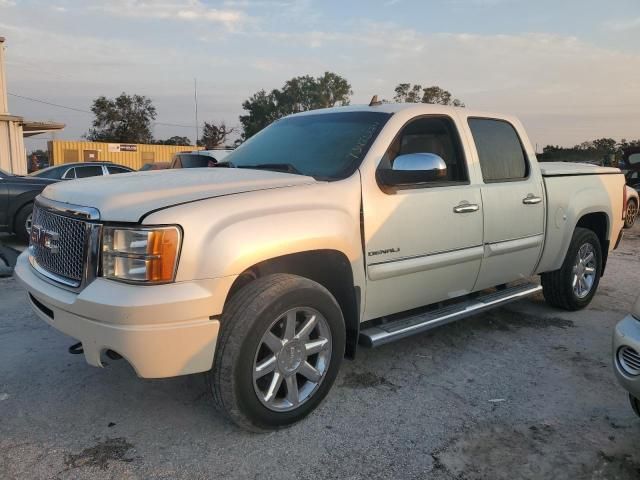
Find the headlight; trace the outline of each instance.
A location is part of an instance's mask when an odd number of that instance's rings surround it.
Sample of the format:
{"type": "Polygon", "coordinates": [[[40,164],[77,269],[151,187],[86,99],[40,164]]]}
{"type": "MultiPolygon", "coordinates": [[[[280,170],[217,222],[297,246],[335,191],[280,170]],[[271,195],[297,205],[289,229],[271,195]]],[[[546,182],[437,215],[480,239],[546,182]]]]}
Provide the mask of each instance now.
{"type": "Polygon", "coordinates": [[[102,276],[106,278],[128,282],[150,284],[165,283],[174,281],[181,241],[181,231],[177,226],[128,228],[124,227],[112,227],[106,226],[103,231],[102,276]]]}

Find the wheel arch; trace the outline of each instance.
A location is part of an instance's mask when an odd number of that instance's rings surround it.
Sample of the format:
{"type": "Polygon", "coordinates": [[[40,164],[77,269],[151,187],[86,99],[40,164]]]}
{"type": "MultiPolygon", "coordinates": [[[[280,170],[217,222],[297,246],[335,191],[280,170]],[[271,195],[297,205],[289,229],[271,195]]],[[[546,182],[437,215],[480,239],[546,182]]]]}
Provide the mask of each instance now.
{"type": "Polygon", "coordinates": [[[600,241],[602,253],[602,270],[601,274],[604,274],[608,256],[610,239],[609,241],[610,221],[609,216],[604,212],[593,212],[582,215],[576,224],[575,228],[583,228],[588,229],[594,232],[600,241]]]}
{"type": "Polygon", "coordinates": [[[280,256],[261,261],[245,269],[234,281],[230,288],[225,301],[225,305],[242,288],[258,278],[277,273],[287,273],[307,278],[318,283],[323,286],[334,296],[342,311],[345,323],[346,333],[346,348],[345,355],[349,358],[355,358],[359,333],[361,305],[361,294],[360,287],[354,284],[354,276],[351,263],[346,255],[342,251],[328,249],[299,252],[280,256]]]}
{"type": "Polygon", "coordinates": [[[16,233],[17,231],[16,224],[18,220],[18,216],[22,209],[31,204],[34,204],[35,200],[35,196],[30,198],[26,197],[22,199],[19,203],[13,204],[9,213],[9,224],[10,233],[16,233]]]}

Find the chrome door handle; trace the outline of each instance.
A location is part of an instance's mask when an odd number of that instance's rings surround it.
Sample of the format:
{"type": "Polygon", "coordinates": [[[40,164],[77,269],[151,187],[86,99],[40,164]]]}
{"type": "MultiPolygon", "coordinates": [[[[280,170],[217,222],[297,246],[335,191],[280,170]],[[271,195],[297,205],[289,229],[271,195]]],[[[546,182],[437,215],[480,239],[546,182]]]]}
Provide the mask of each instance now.
{"type": "Polygon", "coordinates": [[[474,212],[479,210],[479,205],[475,204],[472,204],[464,202],[453,208],[453,212],[456,213],[467,213],[474,212]]]}
{"type": "Polygon", "coordinates": [[[543,199],[532,194],[528,194],[522,201],[523,204],[537,204],[541,202],[542,200],[543,199]]]}

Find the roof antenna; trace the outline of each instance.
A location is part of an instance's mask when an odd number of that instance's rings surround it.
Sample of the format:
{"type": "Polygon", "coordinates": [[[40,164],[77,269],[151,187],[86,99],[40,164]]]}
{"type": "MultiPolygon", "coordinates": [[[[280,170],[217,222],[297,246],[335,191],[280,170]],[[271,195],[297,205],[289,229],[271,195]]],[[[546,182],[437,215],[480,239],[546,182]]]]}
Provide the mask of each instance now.
{"type": "Polygon", "coordinates": [[[382,105],[382,101],[379,101],[378,99],[378,95],[373,95],[373,96],[369,104],[370,108],[372,106],[377,106],[382,105]]]}

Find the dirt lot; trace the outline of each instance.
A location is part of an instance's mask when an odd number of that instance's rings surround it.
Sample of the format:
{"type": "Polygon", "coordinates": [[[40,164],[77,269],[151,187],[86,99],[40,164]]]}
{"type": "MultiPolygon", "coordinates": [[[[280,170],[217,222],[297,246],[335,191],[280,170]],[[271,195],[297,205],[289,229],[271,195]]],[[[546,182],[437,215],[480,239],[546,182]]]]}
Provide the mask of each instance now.
{"type": "Polygon", "coordinates": [[[151,381],[137,379],[126,362],[110,362],[106,369],[89,368],[82,357],[65,353],[72,340],[40,322],[29,310],[24,293],[13,279],[0,279],[0,478],[432,478],[455,479],[549,478],[560,479],[640,479],[640,421],[631,411],[625,393],[616,383],[610,364],[611,335],[614,324],[627,313],[640,285],[640,229],[637,225],[610,259],[598,294],[588,310],[572,313],[553,310],[537,297],[375,350],[361,350],[356,361],[345,361],[335,387],[322,407],[306,421],[287,430],[264,435],[248,434],[225,422],[213,408],[201,376],[151,381]]]}

